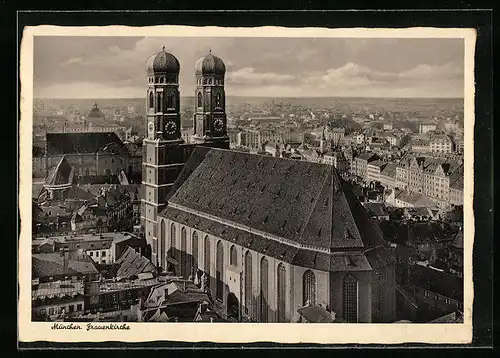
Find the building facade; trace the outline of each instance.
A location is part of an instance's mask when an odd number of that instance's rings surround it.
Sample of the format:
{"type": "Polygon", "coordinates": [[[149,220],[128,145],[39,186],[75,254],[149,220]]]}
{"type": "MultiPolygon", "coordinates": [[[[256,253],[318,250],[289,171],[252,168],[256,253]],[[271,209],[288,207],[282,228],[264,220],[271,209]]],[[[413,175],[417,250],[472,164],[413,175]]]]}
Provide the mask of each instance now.
{"type": "MultiPolygon", "coordinates": [[[[443,158],[438,158],[419,156],[410,154],[404,157],[398,164],[396,170],[396,184],[398,188],[407,190],[418,193],[422,193],[432,198],[438,207],[442,209],[446,209],[450,207],[451,203],[450,194],[450,185],[459,179],[463,174],[463,166],[460,162],[443,158]]],[[[460,198],[456,198],[457,193],[453,191],[454,197],[454,202],[459,202],[460,198]]]]}

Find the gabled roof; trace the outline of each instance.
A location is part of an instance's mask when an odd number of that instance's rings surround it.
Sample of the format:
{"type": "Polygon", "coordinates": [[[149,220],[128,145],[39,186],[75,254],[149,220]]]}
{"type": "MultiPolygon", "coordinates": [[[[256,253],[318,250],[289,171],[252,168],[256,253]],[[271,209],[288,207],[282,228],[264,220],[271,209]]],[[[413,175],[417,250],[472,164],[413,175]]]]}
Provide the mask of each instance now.
{"type": "Polygon", "coordinates": [[[156,272],[155,266],[146,258],[142,256],[138,253],[131,247],[127,247],[127,248],[116,262],[119,267],[116,274],[116,277],[127,277],[136,276],[141,273],[146,272],[156,272]]]}
{"type": "Polygon", "coordinates": [[[434,269],[417,265],[413,265],[412,270],[411,281],[413,285],[434,293],[462,302],[463,300],[464,283],[462,278],[451,274],[434,270],[434,269]]]}
{"type": "Polygon", "coordinates": [[[50,169],[47,177],[45,181],[45,186],[62,185],[66,184],[69,185],[73,183],[74,177],[74,170],[67,160],[65,156],[63,156],[59,161],[56,166],[50,169]]]}
{"type": "Polygon", "coordinates": [[[396,172],[397,164],[395,163],[387,163],[387,164],[383,170],[382,169],[381,175],[387,176],[388,177],[395,178],[396,176],[396,172]]]}
{"type": "Polygon", "coordinates": [[[374,166],[381,167],[381,168],[385,166],[387,163],[381,160],[375,160],[371,162],[367,165],[374,166]]]}
{"type": "Polygon", "coordinates": [[[412,205],[416,207],[435,207],[434,202],[427,196],[421,193],[411,192],[403,190],[401,191],[396,190],[395,200],[396,199],[412,205]]]}
{"type": "Polygon", "coordinates": [[[372,153],[366,152],[367,153],[363,153],[356,157],[356,159],[365,160],[365,161],[369,161],[376,158],[376,155],[372,153]]]}
{"type": "Polygon", "coordinates": [[[33,278],[49,277],[53,276],[66,275],[70,276],[75,275],[90,274],[94,274],[98,273],[93,261],[87,255],[78,253],[78,251],[68,253],[69,257],[66,271],[64,268],[64,258],[61,252],[32,254],[32,274],[33,278]]]}
{"type": "Polygon", "coordinates": [[[362,204],[368,211],[370,215],[377,216],[388,215],[388,212],[385,204],[383,203],[369,202],[367,202],[362,204]]]}
{"type": "Polygon", "coordinates": [[[115,144],[122,149],[124,146],[122,142],[114,132],[87,132],[85,133],[46,133],[47,150],[47,154],[51,155],[64,154],[95,153],[110,144],[115,144]]]}

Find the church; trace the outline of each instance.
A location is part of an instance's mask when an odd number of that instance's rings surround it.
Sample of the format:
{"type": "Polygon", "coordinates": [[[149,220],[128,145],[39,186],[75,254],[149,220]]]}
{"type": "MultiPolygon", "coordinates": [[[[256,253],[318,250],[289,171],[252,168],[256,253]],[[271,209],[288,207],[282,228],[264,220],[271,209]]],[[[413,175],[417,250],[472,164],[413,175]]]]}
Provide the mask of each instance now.
{"type": "Polygon", "coordinates": [[[194,276],[196,281],[202,279],[216,305],[226,317],[238,317],[250,322],[298,322],[300,309],[307,305],[321,305],[334,313],[342,322],[355,323],[393,322],[395,314],[395,273],[393,256],[386,247],[380,230],[354,196],[348,184],[342,180],[334,167],[323,164],[230,151],[226,127],[224,79],[225,69],[223,61],[210,53],[195,62],[196,78],[193,145],[184,143],[180,131],[179,96],[179,60],[163,50],[146,61],[148,75],[146,133],[143,162],[143,189],[141,217],[152,260],[157,266],[186,278],[194,276]]]}

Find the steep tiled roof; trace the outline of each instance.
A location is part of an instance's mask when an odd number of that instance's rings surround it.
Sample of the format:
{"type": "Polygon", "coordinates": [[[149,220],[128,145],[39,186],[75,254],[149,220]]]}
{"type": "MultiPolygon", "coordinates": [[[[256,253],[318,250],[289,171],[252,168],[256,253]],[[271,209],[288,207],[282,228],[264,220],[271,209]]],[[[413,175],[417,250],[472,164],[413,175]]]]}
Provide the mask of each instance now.
{"type": "Polygon", "coordinates": [[[165,202],[170,198],[172,194],[176,192],[178,189],[184,182],[193,172],[204,159],[206,155],[209,151],[211,147],[200,146],[196,146],[192,152],[188,160],[185,164],[182,170],[179,174],[173,186],[169,190],[165,199],[165,202]]]}
{"type": "Polygon", "coordinates": [[[47,154],[51,155],[62,154],[92,153],[96,153],[107,145],[113,143],[123,148],[123,143],[114,132],[88,132],[86,133],[47,133],[46,137],[47,145],[47,154]]]}
{"type": "Polygon", "coordinates": [[[397,164],[393,163],[388,163],[384,169],[382,170],[381,175],[387,176],[388,177],[395,178],[396,176],[396,172],[397,164]]]}
{"type": "Polygon", "coordinates": [[[416,286],[437,294],[456,300],[460,302],[463,301],[464,284],[463,279],[457,276],[444,272],[437,271],[431,268],[415,265],[412,267],[412,283],[416,286]]]}
{"type": "Polygon", "coordinates": [[[205,159],[170,199],[169,203],[176,204],[224,219],[303,244],[308,244],[324,248],[339,247],[364,247],[362,239],[339,179],[333,167],[326,165],[220,150],[211,150],[206,154],[205,159]]]}
{"type": "Polygon", "coordinates": [[[375,160],[371,162],[367,165],[382,167],[386,165],[387,163],[381,160],[375,160]]]}
{"type": "Polygon", "coordinates": [[[395,199],[414,205],[416,207],[434,207],[435,205],[433,201],[427,196],[421,193],[411,192],[403,190],[404,191],[396,191],[395,199]]]}
{"type": "MultiPolygon", "coordinates": [[[[333,167],[326,165],[261,156],[225,150],[211,149],[200,163],[176,190],[171,192],[170,205],[159,215],[200,230],[292,263],[307,267],[321,267],[326,270],[343,270],[350,269],[345,256],[309,250],[314,247],[336,251],[349,248],[367,248],[379,245],[383,242],[380,230],[376,228],[364,209],[349,190],[345,190],[344,185],[333,167]],[[216,220],[229,221],[247,229],[238,229],[221,223],[216,220]],[[285,239],[281,241],[265,238],[266,234],[285,239]],[[199,216],[196,212],[203,213],[209,217],[199,216]]],[[[351,261],[359,261],[359,267],[369,269],[370,265],[359,251],[351,261]]]]}
{"type": "Polygon", "coordinates": [[[74,174],[73,167],[70,165],[65,156],[63,156],[55,167],[51,168],[45,181],[45,185],[55,185],[72,184],[74,178],[74,174]]]}
{"type": "Polygon", "coordinates": [[[82,255],[75,251],[76,252],[69,252],[68,264],[66,270],[64,270],[64,258],[61,252],[33,254],[32,257],[32,275],[34,278],[38,278],[62,275],[67,275],[96,274],[98,272],[92,260],[86,255],[82,255]]]}
{"type": "Polygon", "coordinates": [[[116,274],[117,277],[127,277],[136,276],[141,273],[146,272],[155,272],[156,270],[155,266],[146,258],[142,256],[130,247],[128,247],[121,256],[116,262],[119,267],[116,274]]]}
{"type": "Polygon", "coordinates": [[[355,158],[358,159],[368,161],[372,159],[376,158],[375,154],[366,152],[361,154],[357,157],[355,158]]]}
{"type": "Polygon", "coordinates": [[[388,212],[386,207],[384,203],[371,202],[367,202],[362,204],[368,211],[371,215],[379,216],[384,215],[388,215],[388,212]]]}

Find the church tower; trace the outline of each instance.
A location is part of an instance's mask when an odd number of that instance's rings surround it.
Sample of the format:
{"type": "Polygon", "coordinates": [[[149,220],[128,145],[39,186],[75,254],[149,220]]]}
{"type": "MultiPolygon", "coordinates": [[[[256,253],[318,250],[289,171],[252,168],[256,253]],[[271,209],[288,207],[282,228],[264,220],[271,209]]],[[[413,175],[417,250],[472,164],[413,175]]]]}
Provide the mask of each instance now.
{"type": "Polygon", "coordinates": [[[225,99],[224,80],[226,68],[223,61],[219,58],[213,55],[210,51],[207,55],[197,60],[195,64],[195,70],[197,85],[195,92],[195,105],[193,142],[200,145],[207,145],[214,147],[229,149],[229,138],[227,134],[227,123],[225,107],[225,99]]]}
{"type": "Polygon", "coordinates": [[[146,239],[151,248],[151,256],[152,262],[164,268],[164,264],[157,259],[159,250],[158,244],[157,221],[157,215],[164,208],[167,192],[176,179],[184,164],[184,160],[181,146],[184,142],[181,136],[179,81],[180,64],[176,57],[165,51],[164,46],[162,51],[149,58],[147,62],[147,88],[145,130],[146,135],[143,144],[141,223],[144,229],[146,239]]]}

